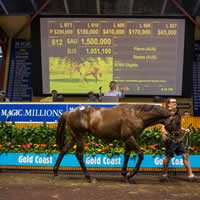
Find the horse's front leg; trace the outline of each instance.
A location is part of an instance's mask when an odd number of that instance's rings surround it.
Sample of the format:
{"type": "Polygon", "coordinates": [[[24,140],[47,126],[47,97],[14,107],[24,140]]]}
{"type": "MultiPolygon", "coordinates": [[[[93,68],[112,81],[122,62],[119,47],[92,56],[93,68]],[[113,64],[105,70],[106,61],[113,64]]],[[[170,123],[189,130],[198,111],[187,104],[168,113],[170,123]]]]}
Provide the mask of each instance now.
{"type": "Polygon", "coordinates": [[[122,176],[126,177],[127,175],[127,166],[130,155],[130,150],[128,148],[127,143],[126,146],[124,156],[124,161],[121,173],[122,175],[122,176]]]}
{"type": "Polygon", "coordinates": [[[92,179],[89,173],[90,172],[88,172],[83,160],[84,143],[84,140],[80,141],[77,141],[77,143],[76,156],[79,162],[83,172],[85,176],[88,181],[88,182],[92,183],[96,183],[96,179],[92,179]]]}
{"type": "Polygon", "coordinates": [[[68,152],[73,146],[75,142],[71,137],[70,140],[66,143],[62,149],[61,153],[59,155],[55,165],[53,169],[54,175],[55,176],[59,175],[58,174],[58,169],[63,158],[66,152],[68,152]]]}

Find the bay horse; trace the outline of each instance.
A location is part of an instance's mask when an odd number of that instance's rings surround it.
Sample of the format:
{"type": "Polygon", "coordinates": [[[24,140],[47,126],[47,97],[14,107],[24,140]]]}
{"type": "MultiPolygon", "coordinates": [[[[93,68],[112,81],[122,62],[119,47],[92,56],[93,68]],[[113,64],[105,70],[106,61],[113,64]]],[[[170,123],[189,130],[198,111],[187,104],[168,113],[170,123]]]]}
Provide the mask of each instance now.
{"type": "Polygon", "coordinates": [[[139,104],[120,104],[111,108],[106,108],[90,106],[80,106],[73,110],[64,112],[60,117],[58,123],[56,134],[56,143],[58,148],[61,152],[59,155],[53,170],[55,176],[57,176],[58,169],[63,157],[75,144],[77,145],[76,152],[76,156],[79,162],[83,172],[88,181],[92,183],[96,179],[92,179],[83,161],[83,153],[85,141],[88,135],[92,135],[98,138],[108,141],[117,140],[121,140],[125,142],[125,148],[124,161],[121,173],[129,183],[131,177],[133,177],[139,170],[141,163],[143,159],[143,153],[139,146],[136,142],[136,138],[139,137],[143,130],[147,127],[157,124],[163,124],[167,126],[171,124],[173,119],[173,113],[168,110],[157,105],[139,104]],[[130,152],[134,150],[137,153],[139,158],[135,168],[131,173],[127,174],[127,164],[130,156],[130,152]],[[65,127],[68,128],[69,134],[69,140],[65,144],[65,127]]]}

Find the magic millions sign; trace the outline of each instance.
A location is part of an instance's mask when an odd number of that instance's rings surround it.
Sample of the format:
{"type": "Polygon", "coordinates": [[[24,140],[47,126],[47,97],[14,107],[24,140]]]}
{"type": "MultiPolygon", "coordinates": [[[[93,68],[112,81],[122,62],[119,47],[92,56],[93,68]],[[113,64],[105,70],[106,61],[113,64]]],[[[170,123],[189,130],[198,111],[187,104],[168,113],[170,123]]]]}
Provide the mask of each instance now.
{"type": "MultiPolygon", "coordinates": [[[[0,121],[13,122],[11,121],[25,123],[43,122],[52,123],[57,122],[61,114],[66,111],[74,109],[83,104],[77,103],[75,104],[67,103],[19,103],[1,103],[0,106],[0,121]]],[[[112,107],[116,105],[117,104],[87,104],[90,105],[105,107],[112,107]]]]}

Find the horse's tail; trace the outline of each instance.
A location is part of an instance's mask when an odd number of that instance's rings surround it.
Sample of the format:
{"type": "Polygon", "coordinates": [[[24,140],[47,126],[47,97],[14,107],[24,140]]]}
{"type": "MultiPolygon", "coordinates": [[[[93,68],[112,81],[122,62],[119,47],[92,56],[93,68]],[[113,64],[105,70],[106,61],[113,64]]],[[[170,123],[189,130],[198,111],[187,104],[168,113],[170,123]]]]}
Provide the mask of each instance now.
{"type": "Polygon", "coordinates": [[[56,143],[59,150],[61,151],[63,146],[64,146],[65,138],[65,123],[66,121],[65,116],[66,115],[62,114],[59,119],[56,132],[56,143]]]}

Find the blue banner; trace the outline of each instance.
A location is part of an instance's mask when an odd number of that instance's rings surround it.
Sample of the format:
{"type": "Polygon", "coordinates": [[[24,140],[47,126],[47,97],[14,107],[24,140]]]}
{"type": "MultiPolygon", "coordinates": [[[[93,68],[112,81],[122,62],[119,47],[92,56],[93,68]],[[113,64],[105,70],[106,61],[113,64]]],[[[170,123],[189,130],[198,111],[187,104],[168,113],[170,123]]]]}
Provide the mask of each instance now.
{"type": "MultiPolygon", "coordinates": [[[[27,154],[19,153],[0,153],[0,166],[34,166],[53,167],[55,164],[59,154],[51,154],[49,155],[45,154],[25,153],[27,154]]],[[[99,154],[94,156],[90,155],[88,156],[84,155],[84,162],[87,167],[98,167],[105,168],[103,167],[122,168],[124,160],[124,155],[114,155],[113,157],[109,157],[106,155],[99,154]]],[[[164,155],[158,155],[153,157],[152,155],[144,155],[144,160],[142,161],[141,168],[163,168],[163,163],[164,155]]],[[[60,165],[62,167],[80,167],[78,160],[74,154],[68,154],[64,156],[64,157],[60,165]]],[[[176,156],[170,160],[169,168],[184,168],[184,164],[183,161],[182,156],[176,156]]],[[[191,167],[194,168],[200,168],[200,155],[191,155],[189,156],[191,167]]],[[[137,156],[129,159],[128,167],[132,168],[135,167],[138,160],[137,156]]]]}
{"type": "Polygon", "coordinates": [[[10,58],[8,76],[7,87],[7,97],[8,97],[10,101],[32,101],[32,48],[31,41],[27,40],[19,39],[13,39],[12,41],[10,58]]]}

